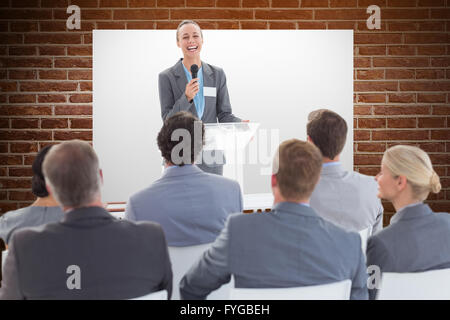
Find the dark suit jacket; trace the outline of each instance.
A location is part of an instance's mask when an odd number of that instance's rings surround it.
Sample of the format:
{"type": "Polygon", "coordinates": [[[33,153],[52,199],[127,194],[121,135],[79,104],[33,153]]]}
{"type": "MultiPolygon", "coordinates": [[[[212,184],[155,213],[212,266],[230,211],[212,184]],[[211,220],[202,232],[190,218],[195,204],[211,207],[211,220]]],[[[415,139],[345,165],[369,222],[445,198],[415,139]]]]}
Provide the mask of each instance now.
{"type": "MultiPolygon", "coordinates": [[[[165,70],[159,74],[159,95],[161,107],[161,111],[162,119],[164,120],[176,113],[180,111],[188,111],[198,117],[194,102],[190,103],[185,96],[185,90],[187,83],[186,76],[182,64],[182,58],[173,66],[165,70]]],[[[216,66],[210,65],[202,61],[203,79],[204,87],[216,87],[216,97],[205,96],[205,107],[203,115],[201,119],[204,123],[229,122],[240,122],[241,120],[233,115],[226,83],[226,77],[224,71],[216,66]]]]}
{"type": "MultiPolygon", "coordinates": [[[[395,272],[399,273],[408,272],[421,272],[438,269],[450,268],[450,215],[447,213],[434,213],[428,205],[421,203],[414,206],[405,207],[399,211],[392,217],[390,225],[373,236],[369,238],[367,248],[367,265],[377,265],[381,270],[381,272],[395,272]]],[[[376,295],[376,289],[369,291],[370,298],[374,299],[376,295]]]]}
{"type": "Polygon", "coordinates": [[[3,282],[0,291],[0,299],[128,299],[138,297],[156,291],[167,289],[170,297],[172,285],[172,273],[168,250],[163,231],[158,224],[147,222],[136,223],[124,220],[117,220],[101,207],[87,207],[69,211],[60,222],[32,228],[25,228],[17,231],[12,235],[9,251],[5,264],[3,282]],[[67,270],[72,264],[80,267],[81,289],[68,289],[67,282],[73,271],[68,274],[67,270]]]}
{"type": "Polygon", "coordinates": [[[367,299],[368,295],[366,283],[367,279],[364,256],[361,247],[361,239],[357,233],[348,232],[321,218],[311,208],[294,203],[284,202],[275,205],[273,211],[268,213],[240,214],[230,216],[223,231],[213,244],[192,267],[180,282],[180,292],[183,299],[203,299],[211,292],[230,280],[233,274],[236,288],[279,288],[316,285],[336,282],[348,279],[352,280],[351,299],[367,299]]]}

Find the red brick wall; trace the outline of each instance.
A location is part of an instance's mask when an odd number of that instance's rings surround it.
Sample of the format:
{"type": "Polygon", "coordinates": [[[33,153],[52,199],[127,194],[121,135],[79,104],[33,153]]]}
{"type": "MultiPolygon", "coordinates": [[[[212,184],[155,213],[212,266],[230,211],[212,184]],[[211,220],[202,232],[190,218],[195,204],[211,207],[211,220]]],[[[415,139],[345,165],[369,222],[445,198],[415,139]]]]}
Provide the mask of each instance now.
{"type": "MultiPolygon", "coordinates": [[[[354,29],[354,156],[355,170],[372,175],[377,174],[383,152],[391,145],[401,143],[418,145],[429,153],[441,180],[444,190],[428,199],[435,210],[450,211],[450,133],[448,129],[450,110],[449,100],[450,82],[449,56],[450,0],[127,0],[0,0],[0,212],[28,205],[34,198],[30,191],[30,166],[37,151],[47,144],[74,138],[92,140],[92,29],[174,29],[182,19],[195,19],[206,29],[354,29]],[[381,7],[381,30],[368,30],[366,24],[366,8],[373,3],[381,7]],[[81,6],[81,30],[66,30],[67,8],[71,3],[81,6]]],[[[393,212],[391,204],[386,204],[387,211],[393,212]]]]}

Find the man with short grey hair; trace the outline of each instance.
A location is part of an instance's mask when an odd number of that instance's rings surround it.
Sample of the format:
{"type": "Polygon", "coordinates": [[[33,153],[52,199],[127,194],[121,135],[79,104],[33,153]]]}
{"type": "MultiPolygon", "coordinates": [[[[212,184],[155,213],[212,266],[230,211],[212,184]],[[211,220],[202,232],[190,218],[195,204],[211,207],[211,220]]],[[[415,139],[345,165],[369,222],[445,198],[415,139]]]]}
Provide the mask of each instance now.
{"type": "Polygon", "coordinates": [[[43,164],[44,175],[46,178],[46,184],[49,186],[57,200],[62,205],[64,210],[67,208],[75,208],[88,206],[98,200],[98,206],[102,206],[100,191],[102,180],[101,172],[98,159],[93,149],[88,143],[74,140],[57,146],[58,152],[49,153],[43,164]]]}
{"type": "Polygon", "coordinates": [[[0,299],[128,299],[138,297],[160,290],[167,290],[170,298],[172,283],[172,272],[164,233],[158,224],[149,222],[136,223],[124,220],[117,220],[104,209],[101,199],[102,174],[97,156],[89,143],[77,140],[62,143],[52,148],[46,157],[43,166],[48,192],[53,195],[65,212],[65,217],[59,222],[31,228],[25,228],[14,233],[12,237],[4,269],[4,278],[0,292],[0,299]]]}

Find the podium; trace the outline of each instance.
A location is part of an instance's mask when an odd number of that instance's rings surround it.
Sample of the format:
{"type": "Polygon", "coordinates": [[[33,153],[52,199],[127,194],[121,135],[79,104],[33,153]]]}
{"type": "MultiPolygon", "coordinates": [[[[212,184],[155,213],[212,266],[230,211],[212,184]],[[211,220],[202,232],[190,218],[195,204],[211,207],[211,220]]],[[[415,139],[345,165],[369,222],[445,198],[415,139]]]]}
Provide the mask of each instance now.
{"type": "Polygon", "coordinates": [[[205,144],[203,147],[203,151],[207,151],[205,155],[215,155],[217,159],[208,159],[208,156],[200,157],[201,161],[218,163],[223,162],[223,176],[238,181],[243,192],[243,166],[245,162],[245,149],[254,136],[260,124],[258,123],[236,122],[230,123],[205,123],[205,144]],[[216,151],[214,152],[207,152],[209,151],[216,151]]]}

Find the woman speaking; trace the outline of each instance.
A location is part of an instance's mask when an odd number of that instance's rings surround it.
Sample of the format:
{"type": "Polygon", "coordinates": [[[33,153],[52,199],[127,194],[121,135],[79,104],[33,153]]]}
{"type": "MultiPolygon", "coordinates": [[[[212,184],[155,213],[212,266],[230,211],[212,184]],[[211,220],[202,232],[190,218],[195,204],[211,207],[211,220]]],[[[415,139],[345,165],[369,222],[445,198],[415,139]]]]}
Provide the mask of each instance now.
{"type": "MultiPolygon", "coordinates": [[[[242,120],[233,116],[226,81],[226,77],[224,71],[220,68],[201,61],[200,54],[203,43],[202,31],[197,23],[191,20],[184,20],[178,26],[176,35],[177,45],[182,50],[183,56],[175,65],[165,70],[159,74],[159,95],[161,107],[161,113],[163,121],[174,114],[180,111],[189,111],[205,123],[228,122],[239,122],[242,120]]],[[[202,162],[199,166],[202,170],[213,173],[222,174],[223,170],[222,164],[213,163],[207,164],[202,162]]],[[[216,159],[218,155],[212,154],[210,158],[216,159]]]]}

